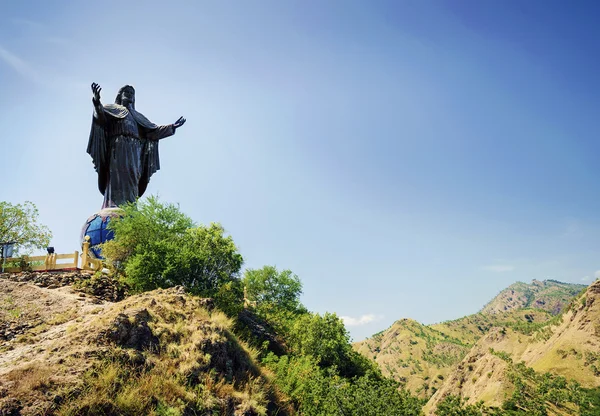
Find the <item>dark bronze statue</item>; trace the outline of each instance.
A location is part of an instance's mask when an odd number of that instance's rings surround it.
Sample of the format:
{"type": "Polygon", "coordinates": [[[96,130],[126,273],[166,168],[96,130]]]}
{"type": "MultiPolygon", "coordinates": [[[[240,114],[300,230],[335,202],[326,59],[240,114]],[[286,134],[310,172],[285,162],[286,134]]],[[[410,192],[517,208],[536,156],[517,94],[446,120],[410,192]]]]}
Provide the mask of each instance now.
{"type": "Polygon", "coordinates": [[[91,156],[98,175],[98,188],[104,196],[103,208],[115,207],[130,202],[135,202],[145,191],[151,176],[160,168],[159,162],[158,141],[175,134],[176,129],[182,126],[186,121],[182,116],[174,124],[157,126],[140,113],[135,110],[135,89],[128,85],[120,89],[114,104],[102,105],[100,101],[100,86],[94,82],[91,86],[93,93],[94,116],[87,151],[91,156]]]}

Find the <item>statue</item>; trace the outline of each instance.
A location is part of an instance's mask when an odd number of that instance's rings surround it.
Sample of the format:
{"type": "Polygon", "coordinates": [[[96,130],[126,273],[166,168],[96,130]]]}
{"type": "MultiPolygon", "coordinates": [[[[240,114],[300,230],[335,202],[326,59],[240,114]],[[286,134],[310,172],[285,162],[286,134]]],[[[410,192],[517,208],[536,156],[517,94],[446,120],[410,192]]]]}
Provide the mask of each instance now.
{"type": "Polygon", "coordinates": [[[159,162],[158,141],[175,134],[176,129],[182,126],[186,121],[182,116],[174,124],[157,126],[140,113],[135,110],[135,89],[127,84],[119,90],[114,104],[102,105],[100,101],[100,85],[92,83],[94,112],[87,150],[91,157],[98,175],[98,188],[105,198],[101,209],[114,208],[129,202],[134,202],[144,194],[151,176],[160,168],[159,162]]]}

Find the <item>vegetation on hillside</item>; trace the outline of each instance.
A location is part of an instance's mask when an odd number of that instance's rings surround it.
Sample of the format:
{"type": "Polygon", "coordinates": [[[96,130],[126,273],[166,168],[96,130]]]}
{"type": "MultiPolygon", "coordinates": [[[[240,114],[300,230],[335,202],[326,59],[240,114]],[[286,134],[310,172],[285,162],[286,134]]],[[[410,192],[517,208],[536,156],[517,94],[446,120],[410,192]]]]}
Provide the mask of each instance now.
{"type": "MultiPolygon", "coordinates": [[[[103,292],[103,299],[121,302],[106,305],[96,299],[72,308],[73,294],[45,320],[29,325],[23,317],[41,317],[28,304],[49,295],[45,292],[27,293],[21,280],[7,284],[0,319],[6,341],[0,348],[12,354],[1,359],[15,364],[11,370],[0,372],[0,414],[123,415],[323,415],[422,415],[425,401],[437,391],[433,415],[451,416],[579,414],[588,416],[600,409],[599,393],[565,377],[531,369],[523,361],[515,364],[507,353],[493,350],[486,354],[503,365],[510,388],[501,406],[491,408],[445,389],[459,366],[474,381],[487,373],[474,375],[473,351],[486,339],[518,344],[521,353],[529,340],[547,341],[555,332],[554,326],[570,321],[555,313],[556,304],[564,305],[580,287],[552,281],[513,285],[491,313],[482,313],[429,326],[405,319],[353,348],[342,320],[334,313],[312,313],[300,301],[302,282],[292,271],[269,266],[241,271],[243,259],[232,239],[219,224],[199,225],[173,205],[151,198],[123,207],[124,215],[109,222],[116,238],[102,247],[113,276],[67,277],[92,298],[103,292]],[[6,338],[15,327],[22,334],[6,338]],[[38,361],[25,362],[32,354],[38,361]]],[[[574,356],[595,376],[600,376],[600,352],[569,349],[550,351],[565,362],[574,356]]],[[[567,307],[571,312],[592,309],[594,300],[583,295],[567,307]]],[[[59,287],[53,283],[41,287],[59,287]]]]}
{"type": "Polygon", "coordinates": [[[375,335],[370,339],[355,344],[354,348],[366,357],[376,362],[385,376],[393,378],[413,393],[424,399],[429,398],[443,382],[455,365],[460,362],[469,350],[469,346],[460,340],[412,320],[404,319],[396,322],[387,330],[375,335]]]}
{"type": "MultiPolygon", "coordinates": [[[[359,414],[419,415],[423,403],[406,392],[398,390],[399,384],[383,377],[377,367],[352,349],[347,331],[338,315],[327,313],[322,315],[309,312],[298,300],[303,288],[300,279],[289,270],[278,271],[273,265],[246,271],[242,279],[239,275],[242,260],[231,237],[225,237],[223,228],[215,223],[208,227],[197,225],[174,205],[163,203],[152,197],[135,205],[124,206],[125,215],[109,223],[116,239],[103,245],[103,253],[117,276],[137,292],[180,285],[190,294],[214,298],[217,305],[232,318],[232,327],[238,336],[258,351],[257,359],[265,369],[273,374],[271,382],[289,401],[292,409],[305,415],[359,414]],[[250,310],[242,310],[244,285],[250,310]]],[[[255,411],[264,414],[264,409],[255,411]]]]}
{"type": "Polygon", "coordinates": [[[35,204],[29,201],[19,204],[14,205],[4,201],[0,201],[0,243],[15,243],[15,248],[14,257],[17,253],[26,254],[33,248],[45,249],[51,241],[52,234],[48,227],[38,223],[38,210],[35,204]]]}
{"type": "Polygon", "coordinates": [[[508,354],[491,349],[490,352],[504,361],[508,364],[507,376],[509,382],[513,385],[512,394],[505,401],[502,406],[502,414],[509,415],[521,415],[544,416],[550,413],[555,414],[564,414],[586,416],[592,416],[600,413],[600,389],[584,389],[576,380],[568,380],[564,377],[548,373],[540,373],[535,371],[523,362],[515,363],[508,354]]]}
{"type": "Polygon", "coordinates": [[[243,290],[239,274],[243,261],[242,257],[230,236],[225,236],[225,229],[219,224],[213,223],[208,226],[198,225],[175,205],[161,202],[156,197],[152,196],[135,204],[122,205],[123,215],[110,221],[109,227],[114,233],[114,239],[102,244],[102,252],[117,277],[130,287],[130,292],[135,293],[178,285],[182,285],[190,293],[201,296],[215,298],[220,308],[230,315],[235,315],[242,308],[243,290]]]}
{"type": "Polygon", "coordinates": [[[492,314],[519,309],[543,309],[555,315],[559,313],[563,310],[565,305],[585,287],[585,285],[574,284],[561,282],[554,280],[548,280],[540,281],[534,280],[531,284],[521,282],[517,282],[502,291],[482,308],[481,312],[485,314],[492,314]]]}

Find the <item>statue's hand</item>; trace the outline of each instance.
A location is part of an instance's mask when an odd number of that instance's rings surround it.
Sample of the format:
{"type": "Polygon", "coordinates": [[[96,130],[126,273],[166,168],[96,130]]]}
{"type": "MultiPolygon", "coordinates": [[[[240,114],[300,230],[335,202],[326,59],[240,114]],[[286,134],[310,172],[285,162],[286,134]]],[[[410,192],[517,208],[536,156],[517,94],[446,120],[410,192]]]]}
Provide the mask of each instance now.
{"type": "Polygon", "coordinates": [[[100,94],[101,88],[98,83],[93,83],[92,82],[91,87],[93,94],[93,100],[94,104],[99,104],[100,102],[100,94]]]}
{"type": "Polygon", "coordinates": [[[175,129],[181,127],[186,121],[186,119],[182,117],[180,117],[174,124],[173,122],[173,126],[175,129]]]}

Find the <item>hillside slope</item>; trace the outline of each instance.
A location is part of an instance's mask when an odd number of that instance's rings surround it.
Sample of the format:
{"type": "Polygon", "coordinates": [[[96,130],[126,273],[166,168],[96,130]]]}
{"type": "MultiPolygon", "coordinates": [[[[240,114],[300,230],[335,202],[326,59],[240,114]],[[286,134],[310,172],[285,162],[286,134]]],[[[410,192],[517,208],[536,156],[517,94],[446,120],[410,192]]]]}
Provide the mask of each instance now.
{"type": "MultiPolygon", "coordinates": [[[[257,362],[255,353],[236,337],[231,329],[231,321],[222,313],[214,309],[210,300],[185,295],[181,288],[148,292],[114,303],[76,291],[60,279],[50,285],[13,277],[14,282],[0,277],[0,414],[31,415],[46,414],[75,415],[93,412],[105,414],[212,414],[253,415],[269,413],[290,414],[290,409],[279,401],[279,395],[257,362]]],[[[72,275],[65,280],[71,281],[84,278],[72,275]]]]}
{"type": "Polygon", "coordinates": [[[400,382],[410,391],[423,398],[429,397],[442,383],[444,379],[469,351],[470,347],[459,340],[413,320],[403,319],[394,323],[389,329],[378,334],[367,340],[354,344],[355,350],[376,362],[384,375],[400,382]]]}
{"type": "MultiPolygon", "coordinates": [[[[515,385],[507,375],[511,361],[515,363],[522,362],[527,366],[540,373],[548,372],[576,381],[586,388],[594,388],[600,386],[600,281],[596,281],[582,294],[572,302],[568,310],[548,325],[537,330],[530,335],[525,335],[510,328],[496,328],[482,338],[465,357],[453,373],[430,399],[425,409],[432,414],[437,404],[447,395],[459,395],[468,399],[469,404],[482,400],[487,406],[500,406],[515,389],[515,385]],[[504,355],[511,360],[502,359],[504,355]]],[[[561,411],[557,410],[550,414],[572,414],[566,408],[561,411]]]]}
{"type": "Polygon", "coordinates": [[[505,328],[514,333],[518,343],[522,343],[530,335],[553,319],[553,314],[558,306],[563,307],[586,286],[550,281],[539,282],[534,280],[531,284],[517,283],[504,290],[489,303],[481,312],[454,320],[426,326],[409,319],[403,319],[395,322],[390,328],[354,345],[355,350],[377,363],[383,374],[403,383],[407,389],[423,398],[428,398],[442,386],[447,378],[480,340],[496,328],[505,328]]]}
{"type": "Polygon", "coordinates": [[[585,285],[573,284],[550,280],[539,281],[534,279],[531,284],[521,282],[517,282],[502,291],[487,304],[482,308],[481,312],[485,314],[494,314],[513,310],[529,308],[534,309],[543,309],[555,315],[559,313],[570,301],[575,296],[586,287],[585,285]]]}

